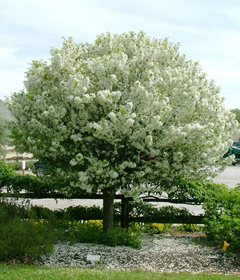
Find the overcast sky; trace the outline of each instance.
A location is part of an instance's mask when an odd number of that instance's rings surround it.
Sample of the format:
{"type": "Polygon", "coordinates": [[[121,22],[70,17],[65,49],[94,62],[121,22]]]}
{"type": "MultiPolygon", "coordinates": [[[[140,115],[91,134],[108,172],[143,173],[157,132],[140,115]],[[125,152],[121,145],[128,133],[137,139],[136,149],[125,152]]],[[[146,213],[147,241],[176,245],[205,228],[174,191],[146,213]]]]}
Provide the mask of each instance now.
{"type": "Polygon", "coordinates": [[[200,62],[204,71],[208,73],[209,79],[214,79],[221,89],[221,94],[225,99],[225,104],[228,109],[240,108],[240,0],[114,0],[11,0],[0,0],[0,100],[6,96],[10,96],[12,92],[23,89],[24,74],[33,59],[48,59],[50,47],[61,47],[63,37],[67,38],[71,36],[78,42],[92,42],[98,34],[107,32],[118,33],[130,31],[143,31],[152,37],[159,38],[169,38],[171,42],[180,43],[180,51],[186,54],[189,59],[200,62]]]}

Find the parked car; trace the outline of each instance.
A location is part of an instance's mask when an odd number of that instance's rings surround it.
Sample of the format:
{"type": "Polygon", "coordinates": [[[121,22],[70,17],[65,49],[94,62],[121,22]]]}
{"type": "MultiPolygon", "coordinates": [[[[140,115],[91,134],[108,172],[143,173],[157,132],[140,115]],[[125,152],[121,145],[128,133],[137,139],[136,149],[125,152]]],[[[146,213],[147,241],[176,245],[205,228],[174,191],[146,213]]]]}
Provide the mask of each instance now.
{"type": "Polygon", "coordinates": [[[235,157],[235,158],[232,164],[234,165],[240,163],[240,141],[235,141],[237,142],[234,142],[232,146],[229,149],[227,153],[225,153],[223,157],[225,158],[229,156],[234,155],[235,157]]]}
{"type": "Polygon", "coordinates": [[[39,161],[38,161],[34,163],[34,166],[32,172],[38,176],[38,177],[42,177],[48,174],[48,169],[46,165],[46,164],[43,163],[39,161]]]}

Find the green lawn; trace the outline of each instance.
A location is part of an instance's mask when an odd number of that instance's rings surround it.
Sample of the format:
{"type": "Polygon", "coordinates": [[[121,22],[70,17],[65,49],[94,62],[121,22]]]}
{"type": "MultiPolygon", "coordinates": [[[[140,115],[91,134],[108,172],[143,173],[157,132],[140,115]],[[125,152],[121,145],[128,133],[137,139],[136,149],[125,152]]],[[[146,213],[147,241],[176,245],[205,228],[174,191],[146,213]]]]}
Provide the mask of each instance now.
{"type": "Polygon", "coordinates": [[[133,272],[120,272],[104,270],[96,270],[74,269],[45,269],[32,266],[11,265],[7,266],[2,264],[0,267],[0,279],[3,280],[68,280],[90,280],[88,279],[95,280],[110,280],[114,279],[119,280],[143,280],[147,279],[156,280],[189,280],[206,280],[208,279],[213,280],[217,279],[222,280],[231,280],[240,279],[240,274],[239,276],[227,275],[212,275],[204,274],[200,275],[180,274],[172,274],[154,273],[137,271],[133,272]]]}

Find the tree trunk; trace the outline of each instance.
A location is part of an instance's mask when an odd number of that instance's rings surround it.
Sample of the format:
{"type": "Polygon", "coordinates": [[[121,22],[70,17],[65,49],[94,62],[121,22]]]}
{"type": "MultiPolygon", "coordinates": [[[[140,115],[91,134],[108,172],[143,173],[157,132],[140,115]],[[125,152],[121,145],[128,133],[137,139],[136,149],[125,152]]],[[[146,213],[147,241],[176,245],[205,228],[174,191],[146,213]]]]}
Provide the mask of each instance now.
{"type": "Polygon", "coordinates": [[[115,194],[114,191],[110,190],[104,190],[103,193],[103,230],[104,232],[108,232],[113,229],[113,225],[114,207],[114,198],[115,194]]]}

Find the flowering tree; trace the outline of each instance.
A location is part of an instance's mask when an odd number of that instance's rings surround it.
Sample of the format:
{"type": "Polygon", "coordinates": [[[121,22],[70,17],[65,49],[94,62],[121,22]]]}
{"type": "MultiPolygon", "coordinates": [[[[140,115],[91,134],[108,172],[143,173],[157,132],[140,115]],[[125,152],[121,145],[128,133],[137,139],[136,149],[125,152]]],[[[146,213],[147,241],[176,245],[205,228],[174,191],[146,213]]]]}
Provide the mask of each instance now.
{"type": "Polygon", "coordinates": [[[234,109],[232,109],[231,112],[235,114],[236,119],[240,125],[240,109],[236,108],[234,109]]]}
{"type": "Polygon", "coordinates": [[[209,82],[198,64],[189,60],[179,53],[178,47],[167,40],[150,39],[143,33],[126,33],[119,35],[106,34],[99,36],[93,44],[75,44],[72,39],[65,40],[61,49],[52,49],[50,61],[33,61],[26,75],[25,90],[14,94],[9,102],[16,120],[13,131],[16,146],[20,149],[33,153],[36,158],[40,158],[53,163],[56,174],[71,177],[71,186],[65,189],[69,193],[80,188],[90,192],[94,189],[102,190],[104,197],[104,230],[112,228],[113,198],[116,191],[136,195],[147,190],[160,190],[162,180],[171,180],[178,176],[190,178],[201,178],[213,175],[223,166],[224,161],[220,159],[231,142],[231,135],[235,132],[236,122],[232,114],[223,108],[223,101],[219,94],[219,89],[213,81],[209,82]]]}

